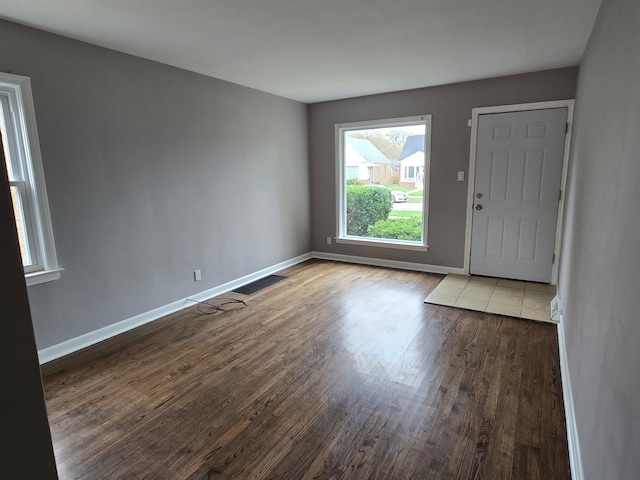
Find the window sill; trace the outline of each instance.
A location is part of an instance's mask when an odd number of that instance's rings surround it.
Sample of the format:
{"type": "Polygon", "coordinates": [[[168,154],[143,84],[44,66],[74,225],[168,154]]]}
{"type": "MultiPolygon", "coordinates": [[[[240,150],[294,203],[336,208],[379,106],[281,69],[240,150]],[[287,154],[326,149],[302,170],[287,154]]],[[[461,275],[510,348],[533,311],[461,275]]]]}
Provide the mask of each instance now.
{"type": "Polygon", "coordinates": [[[27,286],[36,285],[56,280],[60,278],[61,272],[65,269],[59,268],[56,269],[48,270],[25,274],[25,278],[27,286]]]}
{"type": "Polygon", "coordinates": [[[386,241],[382,239],[377,239],[373,240],[369,239],[355,237],[351,238],[340,237],[335,239],[336,243],[349,244],[354,245],[367,246],[388,248],[421,251],[427,251],[430,245],[396,241],[386,241]]]}

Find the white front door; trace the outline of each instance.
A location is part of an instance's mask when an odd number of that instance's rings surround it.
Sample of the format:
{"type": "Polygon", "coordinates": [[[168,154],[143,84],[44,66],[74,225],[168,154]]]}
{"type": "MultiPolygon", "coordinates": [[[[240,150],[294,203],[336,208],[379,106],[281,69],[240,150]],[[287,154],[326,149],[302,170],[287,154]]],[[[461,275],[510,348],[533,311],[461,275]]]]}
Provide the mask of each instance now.
{"type": "Polygon", "coordinates": [[[563,107],[550,109],[479,115],[478,119],[470,266],[470,274],[548,283],[551,281],[562,170],[568,109],[563,107]]]}

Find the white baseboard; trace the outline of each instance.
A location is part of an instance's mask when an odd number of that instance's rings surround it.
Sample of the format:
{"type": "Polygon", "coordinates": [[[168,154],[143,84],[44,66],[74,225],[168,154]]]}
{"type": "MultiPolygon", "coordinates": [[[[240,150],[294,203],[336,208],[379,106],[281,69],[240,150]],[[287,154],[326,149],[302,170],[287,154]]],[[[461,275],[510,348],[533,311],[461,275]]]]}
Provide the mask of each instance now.
{"type": "Polygon", "coordinates": [[[557,327],[561,374],[565,414],[570,465],[572,480],[582,480],[584,479],[578,435],[571,384],[566,347],[566,339],[564,331],[564,323],[561,313],[559,322],[557,327]]]}
{"type": "MultiPolygon", "coordinates": [[[[451,273],[464,274],[464,270],[460,268],[445,267],[406,262],[386,260],[373,258],[315,252],[311,252],[291,259],[204,291],[188,296],[192,300],[203,301],[224,293],[273,273],[313,258],[350,263],[378,266],[423,272],[444,274],[451,273]]],[[[38,351],[39,363],[43,364],[90,346],[193,305],[186,297],[168,304],[129,318],[38,351]]]]}
{"type": "Polygon", "coordinates": [[[416,263],[411,262],[397,261],[366,257],[355,256],[339,254],[334,254],[315,251],[311,253],[312,258],[335,261],[349,263],[377,266],[430,273],[447,274],[451,273],[465,275],[464,268],[449,267],[416,263]]]}
{"type": "MultiPolygon", "coordinates": [[[[183,309],[194,304],[186,298],[179,300],[113,324],[38,351],[39,361],[41,365],[115,336],[183,309]]],[[[203,301],[227,292],[288,267],[304,262],[312,258],[311,254],[307,253],[226,283],[187,297],[192,300],[203,301]]]]}

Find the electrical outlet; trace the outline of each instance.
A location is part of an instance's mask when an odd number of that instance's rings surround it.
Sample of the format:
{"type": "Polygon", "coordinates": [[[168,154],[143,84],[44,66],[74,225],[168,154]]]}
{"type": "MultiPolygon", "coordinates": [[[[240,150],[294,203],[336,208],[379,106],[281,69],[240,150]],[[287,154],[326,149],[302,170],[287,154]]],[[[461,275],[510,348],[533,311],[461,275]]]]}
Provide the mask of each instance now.
{"type": "Polygon", "coordinates": [[[464,181],[465,172],[463,171],[458,171],[457,178],[457,180],[461,182],[464,181]]]}
{"type": "Polygon", "coordinates": [[[198,269],[194,271],[194,281],[200,281],[202,278],[201,270],[199,269],[198,269]]]}
{"type": "Polygon", "coordinates": [[[332,237],[328,236],[327,239],[327,244],[330,245],[332,244],[332,237]]]}

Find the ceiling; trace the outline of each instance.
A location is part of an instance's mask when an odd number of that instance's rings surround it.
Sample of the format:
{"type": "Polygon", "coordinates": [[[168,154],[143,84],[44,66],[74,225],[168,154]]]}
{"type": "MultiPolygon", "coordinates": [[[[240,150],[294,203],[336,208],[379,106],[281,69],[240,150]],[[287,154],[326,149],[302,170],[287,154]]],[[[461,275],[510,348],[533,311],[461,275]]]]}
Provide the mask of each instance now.
{"type": "Polygon", "coordinates": [[[44,30],[225,80],[306,103],[452,83],[575,65],[579,64],[601,0],[133,0],[0,0],[0,17],[44,30]]]}

